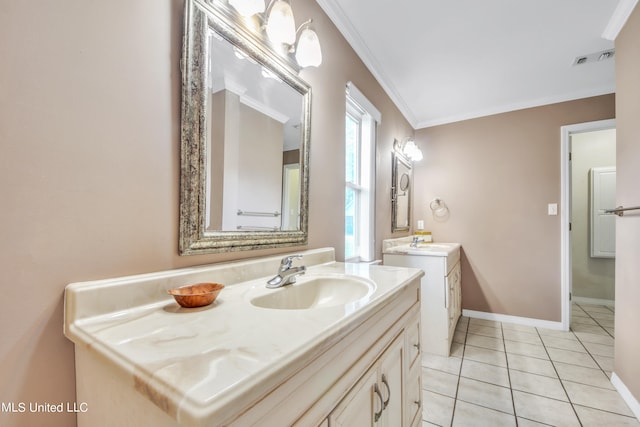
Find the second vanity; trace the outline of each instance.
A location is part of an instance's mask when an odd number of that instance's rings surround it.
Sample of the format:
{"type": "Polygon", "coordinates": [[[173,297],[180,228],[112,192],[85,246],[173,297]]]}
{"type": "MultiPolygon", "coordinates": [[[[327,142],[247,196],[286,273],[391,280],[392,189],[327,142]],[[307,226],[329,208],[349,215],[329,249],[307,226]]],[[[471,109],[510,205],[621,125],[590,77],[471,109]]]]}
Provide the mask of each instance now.
{"type": "Polygon", "coordinates": [[[276,426],[289,425],[312,426],[415,426],[421,424],[420,307],[419,285],[423,272],[416,269],[335,262],[332,248],[302,252],[307,270],[294,284],[281,289],[266,289],[266,280],[276,272],[282,256],[278,256],[69,285],[65,293],[65,335],[75,343],[77,400],[86,403],[87,411],[78,414],[78,426],[276,426]],[[217,281],[227,286],[212,305],[194,309],[180,308],[166,292],[171,287],[203,281],[217,281]],[[307,290],[318,289],[315,296],[307,290]]]}
{"type": "Polygon", "coordinates": [[[461,314],[461,286],[460,243],[421,243],[411,244],[413,237],[397,238],[383,241],[383,264],[388,265],[409,267],[422,269],[426,274],[421,280],[422,306],[421,319],[424,351],[442,356],[449,356],[455,330],[459,318],[461,314]]]}

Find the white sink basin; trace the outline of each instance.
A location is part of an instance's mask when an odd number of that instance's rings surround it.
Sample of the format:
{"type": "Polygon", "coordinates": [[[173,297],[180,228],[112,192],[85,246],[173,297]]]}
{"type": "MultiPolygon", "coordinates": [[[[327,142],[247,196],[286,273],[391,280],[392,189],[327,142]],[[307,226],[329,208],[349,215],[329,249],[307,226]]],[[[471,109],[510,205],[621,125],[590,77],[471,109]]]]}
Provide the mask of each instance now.
{"type": "Polygon", "coordinates": [[[376,287],[374,282],[360,277],[337,275],[325,275],[321,276],[313,276],[299,277],[297,283],[274,290],[250,300],[252,305],[263,308],[295,310],[321,308],[340,306],[350,306],[354,308],[367,301],[370,295],[374,292],[376,287]]]}

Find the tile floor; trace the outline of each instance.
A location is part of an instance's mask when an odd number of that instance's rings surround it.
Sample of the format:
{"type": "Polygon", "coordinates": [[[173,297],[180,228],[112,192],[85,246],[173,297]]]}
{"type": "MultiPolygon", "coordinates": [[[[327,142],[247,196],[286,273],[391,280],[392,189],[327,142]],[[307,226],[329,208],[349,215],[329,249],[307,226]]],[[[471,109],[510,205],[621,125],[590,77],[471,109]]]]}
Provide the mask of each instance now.
{"type": "Polygon", "coordinates": [[[423,353],[423,426],[544,426],[640,426],[638,421],[609,381],[613,367],[614,321],[614,308],[593,305],[573,304],[571,331],[566,332],[463,317],[459,320],[452,348],[452,355],[448,358],[423,353]]]}

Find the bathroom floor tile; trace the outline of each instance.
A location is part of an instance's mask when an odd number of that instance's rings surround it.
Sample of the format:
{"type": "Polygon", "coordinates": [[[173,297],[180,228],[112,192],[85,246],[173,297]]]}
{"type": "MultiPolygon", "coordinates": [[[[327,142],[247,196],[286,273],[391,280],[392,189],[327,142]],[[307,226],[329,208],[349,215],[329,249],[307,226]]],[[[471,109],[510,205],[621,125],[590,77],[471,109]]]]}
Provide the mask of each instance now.
{"type": "Polygon", "coordinates": [[[426,390],[450,397],[455,398],[458,384],[458,375],[445,372],[429,368],[422,368],[422,388],[426,390]]]}
{"type": "Polygon", "coordinates": [[[591,356],[594,358],[600,368],[605,371],[609,371],[609,372],[613,371],[614,365],[614,358],[610,357],[595,355],[591,356]]]}
{"type": "Polygon", "coordinates": [[[511,391],[509,388],[502,387],[474,380],[468,378],[460,377],[457,400],[466,402],[503,412],[513,414],[513,405],[511,391]]]}
{"type": "Polygon", "coordinates": [[[452,420],[455,403],[455,399],[427,391],[423,391],[423,410],[422,415],[423,421],[431,423],[440,426],[449,426],[452,420]]]}
{"type": "Polygon", "coordinates": [[[465,358],[462,364],[461,376],[468,378],[493,384],[505,387],[509,387],[510,385],[509,376],[507,368],[474,361],[469,359],[465,358]]]}
{"type": "Polygon", "coordinates": [[[531,344],[540,344],[542,343],[537,333],[533,333],[519,330],[515,329],[506,329],[503,331],[505,340],[520,342],[531,344]]]}
{"type": "Polygon", "coordinates": [[[550,377],[557,378],[556,372],[552,364],[549,360],[545,360],[536,358],[513,354],[507,354],[509,369],[517,370],[550,377]]]}
{"type": "Polygon", "coordinates": [[[432,354],[428,353],[422,353],[422,365],[425,367],[446,372],[449,373],[459,375],[460,369],[462,362],[462,358],[450,357],[446,357],[432,354]]]}
{"type": "Polygon", "coordinates": [[[575,334],[581,342],[586,343],[587,342],[614,346],[614,338],[608,335],[587,333],[588,332],[576,332],[575,334]]]}
{"type": "Polygon", "coordinates": [[[572,351],[554,348],[548,348],[547,350],[552,361],[565,363],[577,365],[590,368],[597,368],[598,366],[593,359],[588,353],[574,352],[572,351]]]}
{"type": "Polygon", "coordinates": [[[507,353],[517,354],[522,355],[548,360],[549,358],[544,346],[536,344],[530,344],[522,342],[512,341],[505,340],[505,346],[507,353]]]}
{"type": "Polygon", "coordinates": [[[538,333],[539,331],[540,336],[544,337],[547,336],[564,339],[577,340],[577,339],[573,332],[569,331],[564,331],[538,328],[538,333]]]}
{"type": "Polygon", "coordinates": [[[535,327],[510,323],[504,323],[502,324],[503,332],[507,329],[512,330],[529,333],[532,334],[537,335],[537,332],[535,327]]]}
{"type": "Polygon", "coordinates": [[[510,377],[512,389],[542,396],[558,400],[568,401],[567,396],[559,379],[514,370],[510,370],[510,377]]]}
{"type": "Polygon", "coordinates": [[[578,340],[572,339],[557,338],[552,336],[543,336],[542,340],[545,346],[549,348],[555,348],[573,351],[578,352],[584,352],[588,351],[585,348],[578,340]]]}
{"type": "Polygon", "coordinates": [[[450,357],[462,358],[465,346],[465,345],[461,343],[453,342],[450,349],[450,357]]]}
{"type": "Polygon", "coordinates": [[[599,326],[587,325],[581,324],[577,323],[579,324],[572,324],[570,329],[574,332],[586,332],[595,334],[608,335],[608,333],[606,330],[599,326]]]}
{"type": "Polygon", "coordinates": [[[502,338],[497,338],[471,333],[467,335],[466,345],[471,345],[477,347],[487,348],[493,350],[504,351],[504,344],[502,338]]]}
{"type": "Polygon", "coordinates": [[[517,417],[517,419],[518,427],[546,427],[549,425],[530,420],[521,417],[517,417]]]}
{"type": "Polygon", "coordinates": [[[500,329],[501,327],[501,323],[497,321],[492,320],[480,319],[476,318],[472,318],[469,320],[469,324],[472,325],[486,326],[500,329]]]}
{"type": "Polygon", "coordinates": [[[594,343],[585,342],[583,344],[586,349],[593,355],[609,357],[614,357],[614,346],[594,343]]]}
{"type": "Polygon", "coordinates": [[[583,367],[559,362],[555,362],[554,365],[559,375],[560,379],[608,389],[615,390],[609,379],[602,370],[583,367]]]}
{"type": "Polygon", "coordinates": [[[583,427],[621,426],[631,426],[640,427],[640,423],[636,418],[624,416],[591,408],[584,407],[576,404],[574,407],[582,423],[583,427]]]}
{"type": "Polygon", "coordinates": [[[514,415],[509,414],[463,401],[458,401],[455,408],[452,426],[469,427],[467,426],[482,427],[516,427],[516,421],[514,415]]]}
{"type": "Polygon", "coordinates": [[[466,336],[467,336],[466,332],[464,332],[456,330],[454,333],[453,340],[453,342],[455,342],[463,344],[466,342],[466,336]]]}
{"type": "Polygon", "coordinates": [[[573,426],[579,427],[580,423],[570,403],[518,391],[513,391],[513,396],[516,414],[517,416],[542,423],[554,426],[570,427],[573,426]]]}
{"type": "Polygon", "coordinates": [[[486,363],[498,366],[505,367],[507,366],[505,353],[501,351],[494,350],[471,346],[467,344],[465,348],[464,358],[472,360],[479,362],[486,363]]]}
{"type": "Polygon", "coordinates": [[[571,401],[574,404],[606,411],[628,416],[633,416],[633,414],[617,391],[599,388],[583,384],[580,384],[567,381],[563,381],[564,386],[571,401]]]}
{"type": "Polygon", "coordinates": [[[497,338],[502,338],[502,329],[487,326],[477,325],[470,324],[467,330],[470,333],[492,337],[497,338]]]}
{"type": "Polygon", "coordinates": [[[609,307],[578,306],[574,302],[571,331],[562,331],[462,317],[458,323],[451,348],[451,358],[423,353],[423,427],[432,426],[450,427],[455,426],[504,426],[533,427],[548,426],[569,427],[640,426],[640,424],[610,381],[613,365],[615,315],[609,307]]]}

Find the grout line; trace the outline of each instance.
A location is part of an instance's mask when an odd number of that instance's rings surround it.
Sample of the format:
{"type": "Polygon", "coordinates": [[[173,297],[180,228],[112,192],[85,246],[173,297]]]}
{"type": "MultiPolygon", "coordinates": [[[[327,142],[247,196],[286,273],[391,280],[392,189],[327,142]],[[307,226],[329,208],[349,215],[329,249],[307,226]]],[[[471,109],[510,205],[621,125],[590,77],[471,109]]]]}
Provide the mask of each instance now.
{"type": "MultiPolygon", "coordinates": [[[[452,427],[456,409],[458,398],[458,393],[460,385],[460,381],[462,369],[464,362],[464,358],[466,350],[467,341],[469,333],[470,319],[468,319],[466,327],[464,331],[465,335],[460,366],[458,373],[458,379],[456,384],[456,388],[453,407],[451,417],[450,423],[450,427],[452,427]]],[[[460,319],[459,317],[458,323],[460,319]]],[[[455,330],[454,333],[455,336],[455,330]]],[[[456,327],[457,329],[457,324],[456,327]]]]}
{"type": "MultiPolygon", "coordinates": [[[[548,356],[554,370],[557,376],[557,378],[566,395],[568,403],[571,405],[571,408],[575,415],[580,425],[583,426],[583,424],[579,417],[575,407],[569,395],[561,378],[560,377],[553,359],[551,357],[539,331],[536,329],[541,340],[544,348],[548,356]]],[[[575,337],[575,334],[572,330],[571,332],[575,337]]]]}
{"type": "Polygon", "coordinates": [[[500,321],[500,328],[502,335],[502,344],[504,349],[506,364],[506,368],[509,385],[510,392],[511,396],[511,400],[514,418],[516,426],[517,427],[519,423],[518,422],[518,416],[516,411],[515,404],[513,389],[510,372],[509,366],[509,362],[504,335],[504,329],[500,321]]]}

